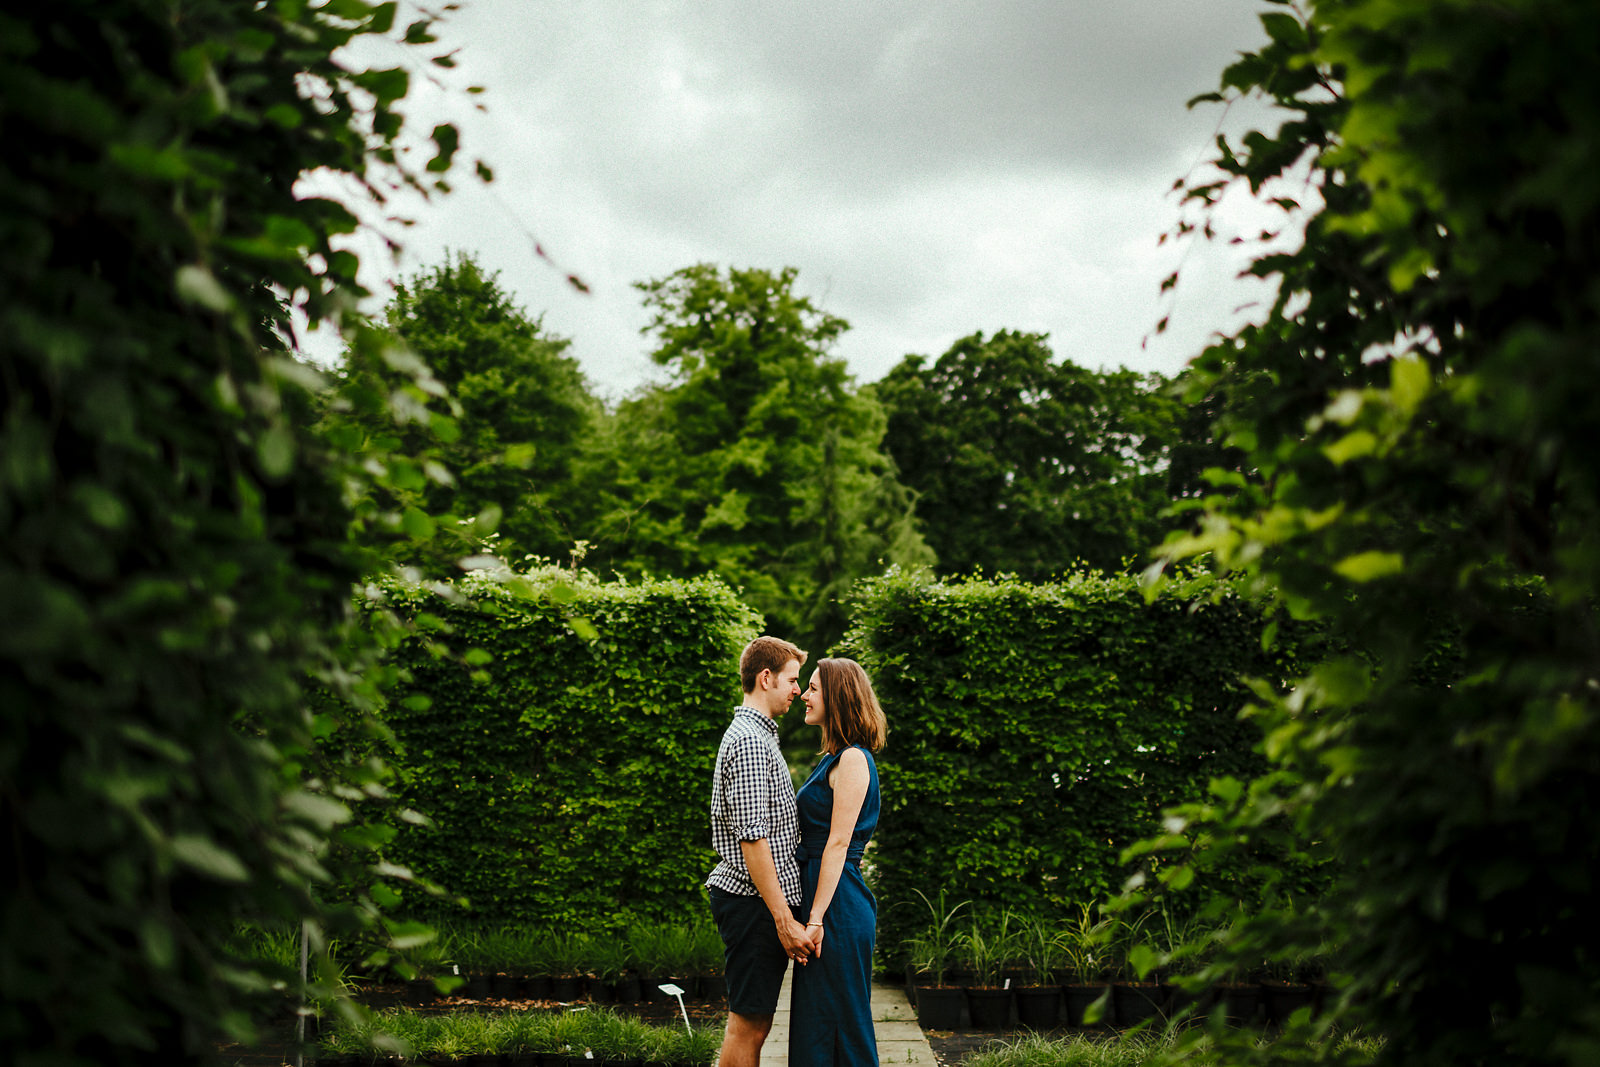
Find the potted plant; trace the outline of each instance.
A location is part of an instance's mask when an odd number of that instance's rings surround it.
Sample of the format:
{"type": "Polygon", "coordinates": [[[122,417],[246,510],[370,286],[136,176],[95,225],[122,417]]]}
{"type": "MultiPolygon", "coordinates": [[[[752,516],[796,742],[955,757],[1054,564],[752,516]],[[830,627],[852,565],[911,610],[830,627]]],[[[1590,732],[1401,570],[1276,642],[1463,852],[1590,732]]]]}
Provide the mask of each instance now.
{"type": "Polygon", "coordinates": [[[1152,972],[1161,961],[1161,954],[1147,942],[1143,930],[1152,913],[1144,912],[1133,918],[1122,916],[1116,920],[1111,937],[1112,945],[1112,1002],[1116,1025],[1122,1029],[1146,1025],[1161,1018],[1165,1010],[1165,1000],[1160,983],[1152,979],[1152,972]]]}
{"type": "Polygon", "coordinates": [[[595,979],[590,985],[591,997],[601,1003],[633,1004],[641,998],[637,974],[631,974],[631,955],[627,941],[622,937],[603,934],[592,937],[588,942],[589,965],[595,979]]]}
{"type": "Polygon", "coordinates": [[[930,921],[921,934],[905,942],[912,978],[914,1002],[920,1025],[925,1029],[950,1030],[960,1028],[965,999],[961,987],[948,984],[947,977],[960,937],[954,921],[969,901],[947,904],[945,891],[941,890],[935,902],[919,891],[913,889],[929,909],[930,921]]]}
{"type": "Polygon", "coordinates": [[[1024,981],[1014,989],[1018,1023],[1035,1031],[1054,1029],[1060,1021],[1061,991],[1060,980],[1067,967],[1067,954],[1056,925],[1039,916],[1034,916],[1018,930],[1018,946],[1026,965],[1024,981]]]}
{"type": "Polygon", "coordinates": [[[694,925],[690,931],[690,972],[695,984],[694,988],[697,998],[719,1004],[726,999],[726,985],[723,971],[725,951],[720,935],[712,923],[703,921],[694,925]]]}
{"type": "Polygon", "coordinates": [[[465,980],[460,994],[467,999],[478,1000],[487,997],[490,992],[491,957],[493,950],[489,933],[482,930],[474,930],[459,937],[457,944],[457,960],[465,980]]]}
{"type": "Polygon", "coordinates": [[[1008,985],[1002,983],[1001,971],[1011,957],[1013,949],[1013,934],[1010,928],[1010,912],[1002,912],[997,931],[986,930],[975,918],[964,935],[956,952],[958,961],[964,964],[971,977],[970,983],[964,987],[970,1019],[976,1029],[1004,1029],[1010,1020],[1012,995],[1008,985]]]}
{"type": "Polygon", "coordinates": [[[659,922],[640,922],[629,931],[629,947],[638,969],[642,992],[641,1001],[654,1002],[663,999],[656,987],[669,980],[672,954],[670,933],[666,924],[659,922]]]}
{"type": "Polygon", "coordinates": [[[590,941],[588,935],[580,933],[552,933],[547,937],[548,967],[551,977],[551,998],[565,1004],[583,999],[585,992],[586,967],[590,941]]]}
{"type": "Polygon", "coordinates": [[[1310,954],[1300,954],[1285,960],[1272,961],[1265,965],[1264,974],[1259,983],[1265,1017],[1269,1022],[1279,1025],[1285,1024],[1293,1013],[1303,1008],[1314,1009],[1316,991],[1309,979],[1320,974],[1319,958],[1310,954]]]}
{"type": "Polygon", "coordinates": [[[1096,920],[1090,905],[1082,905],[1075,919],[1058,931],[1058,944],[1063,957],[1063,1001],[1068,1025],[1078,1027],[1100,1026],[1110,1002],[1109,987],[1105,980],[1105,953],[1111,925],[1107,919],[1096,920]]]}
{"type": "Polygon", "coordinates": [[[411,972],[405,979],[406,1001],[413,1003],[430,1003],[443,993],[447,994],[462,984],[456,970],[455,949],[450,935],[441,929],[432,940],[408,950],[406,960],[400,961],[406,968],[400,973],[411,972]]]}
{"type": "Polygon", "coordinates": [[[1168,909],[1163,909],[1161,928],[1158,939],[1163,962],[1159,972],[1162,984],[1165,1009],[1170,1020],[1195,1022],[1210,1012],[1218,1001],[1218,990],[1206,974],[1217,932],[1214,928],[1207,929],[1196,916],[1179,922],[1168,909]]]}

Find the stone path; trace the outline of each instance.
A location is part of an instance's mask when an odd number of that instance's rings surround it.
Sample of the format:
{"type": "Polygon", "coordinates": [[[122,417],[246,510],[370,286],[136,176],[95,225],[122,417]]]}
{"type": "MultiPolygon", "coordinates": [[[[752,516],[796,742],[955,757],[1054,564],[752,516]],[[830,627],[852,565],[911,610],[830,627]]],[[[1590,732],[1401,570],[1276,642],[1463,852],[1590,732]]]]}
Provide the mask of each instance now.
{"type": "MultiPolygon", "coordinates": [[[[874,982],[871,993],[871,1010],[881,1065],[916,1065],[920,1067],[937,1067],[931,1045],[916,1021],[915,1013],[902,987],[874,982]]],[[[790,981],[793,965],[785,978],[771,1033],[763,1046],[760,1067],[786,1067],[789,1028],[790,981]]]]}

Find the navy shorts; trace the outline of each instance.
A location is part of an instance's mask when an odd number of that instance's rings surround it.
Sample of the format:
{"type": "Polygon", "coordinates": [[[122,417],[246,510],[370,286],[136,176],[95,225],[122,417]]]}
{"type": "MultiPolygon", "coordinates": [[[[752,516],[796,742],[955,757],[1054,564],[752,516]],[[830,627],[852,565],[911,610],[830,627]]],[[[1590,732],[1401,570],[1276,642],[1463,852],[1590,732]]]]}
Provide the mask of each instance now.
{"type": "Polygon", "coordinates": [[[759,895],[747,896],[736,895],[713,886],[708,888],[712,916],[725,948],[725,976],[729,1011],[748,1016],[767,1016],[775,1013],[786,969],[790,961],[780,940],[770,912],[759,895]]]}

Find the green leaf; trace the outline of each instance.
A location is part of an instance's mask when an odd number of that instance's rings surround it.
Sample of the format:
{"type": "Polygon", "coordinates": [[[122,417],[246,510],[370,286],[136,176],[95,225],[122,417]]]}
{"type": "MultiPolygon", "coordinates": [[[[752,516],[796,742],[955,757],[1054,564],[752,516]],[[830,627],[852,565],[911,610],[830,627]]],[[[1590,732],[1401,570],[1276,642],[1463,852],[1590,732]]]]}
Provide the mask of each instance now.
{"type": "Polygon", "coordinates": [[[433,519],[420,509],[413,506],[405,509],[401,517],[401,527],[406,536],[414,540],[423,541],[431,539],[435,532],[435,524],[433,519]]]}
{"type": "Polygon", "coordinates": [[[426,163],[426,169],[431,172],[443,172],[449,169],[455,153],[459,146],[459,132],[453,124],[447,123],[436,125],[432,133],[432,138],[437,148],[436,155],[426,163]]]}
{"type": "Polygon", "coordinates": [[[174,858],[179,862],[216,881],[228,883],[243,883],[249,880],[249,871],[234,853],[222,847],[206,836],[198,834],[183,834],[172,837],[168,844],[174,858]]]}
{"type": "Polygon", "coordinates": [[[402,951],[414,949],[433,942],[437,936],[437,931],[432,927],[422,922],[403,922],[391,924],[389,944],[391,948],[402,951]]]}
{"type": "Polygon", "coordinates": [[[1298,19],[1292,15],[1274,12],[1260,14],[1260,21],[1272,40],[1296,50],[1302,50],[1307,46],[1308,42],[1304,27],[1298,19]]]}
{"type": "Polygon", "coordinates": [[[174,285],[176,293],[181,301],[203,307],[214,312],[223,313],[232,311],[236,305],[235,297],[228,292],[208,269],[198,264],[189,264],[179,268],[175,274],[174,285]]]}
{"type": "Polygon", "coordinates": [[[1403,557],[1397,553],[1372,550],[1345,557],[1334,564],[1334,570],[1343,577],[1359,583],[1368,582],[1402,573],[1404,569],[1403,557]]]}
{"type": "Polygon", "coordinates": [[[261,434],[257,441],[257,456],[263,473],[270,479],[281,479],[287,477],[293,468],[295,453],[295,442],[292,430],[285,426],[272,426],[261,434]]]}
{"type": "Polygon", "coordinates": [[[1390,392],[1396,407],[1407,415],[1414,413],[1427,394],[1432,384],[1431,373],[1426,363],[1417,357],[1405,357],[1392,360],[1390,366],[1391,381],[1390,392]]]}
{"type": "Polygon", "coordinates": [[[1374,453],[1378,447],[1378,438],[1367,430],[1357,430],[1326,446],[1322,450],[1335,465],[1342,465],[1353,459],[1374,453]]]}
{"type": "Polygon", "coordinates": [[[297,790],[285,795],[283,802],[284,809],[324,831],[328,830],[350,819],[351,812],[348,806],[329,797],[302,790],[297,790]]]}

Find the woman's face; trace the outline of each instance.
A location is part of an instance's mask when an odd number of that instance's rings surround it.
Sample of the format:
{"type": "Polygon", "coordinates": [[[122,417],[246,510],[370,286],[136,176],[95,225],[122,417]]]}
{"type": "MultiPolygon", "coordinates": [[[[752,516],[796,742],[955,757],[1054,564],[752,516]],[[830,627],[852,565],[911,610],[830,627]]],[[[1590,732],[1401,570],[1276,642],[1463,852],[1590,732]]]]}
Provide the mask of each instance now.
{"type": "Polygon", "coordinates": [[[803,693],[801,697],[806,709],[804,719],[806,724],[819,727],[823,724],[825,711],[820,680],[820,667],[811,675],[808,687],[803,693]]]}

